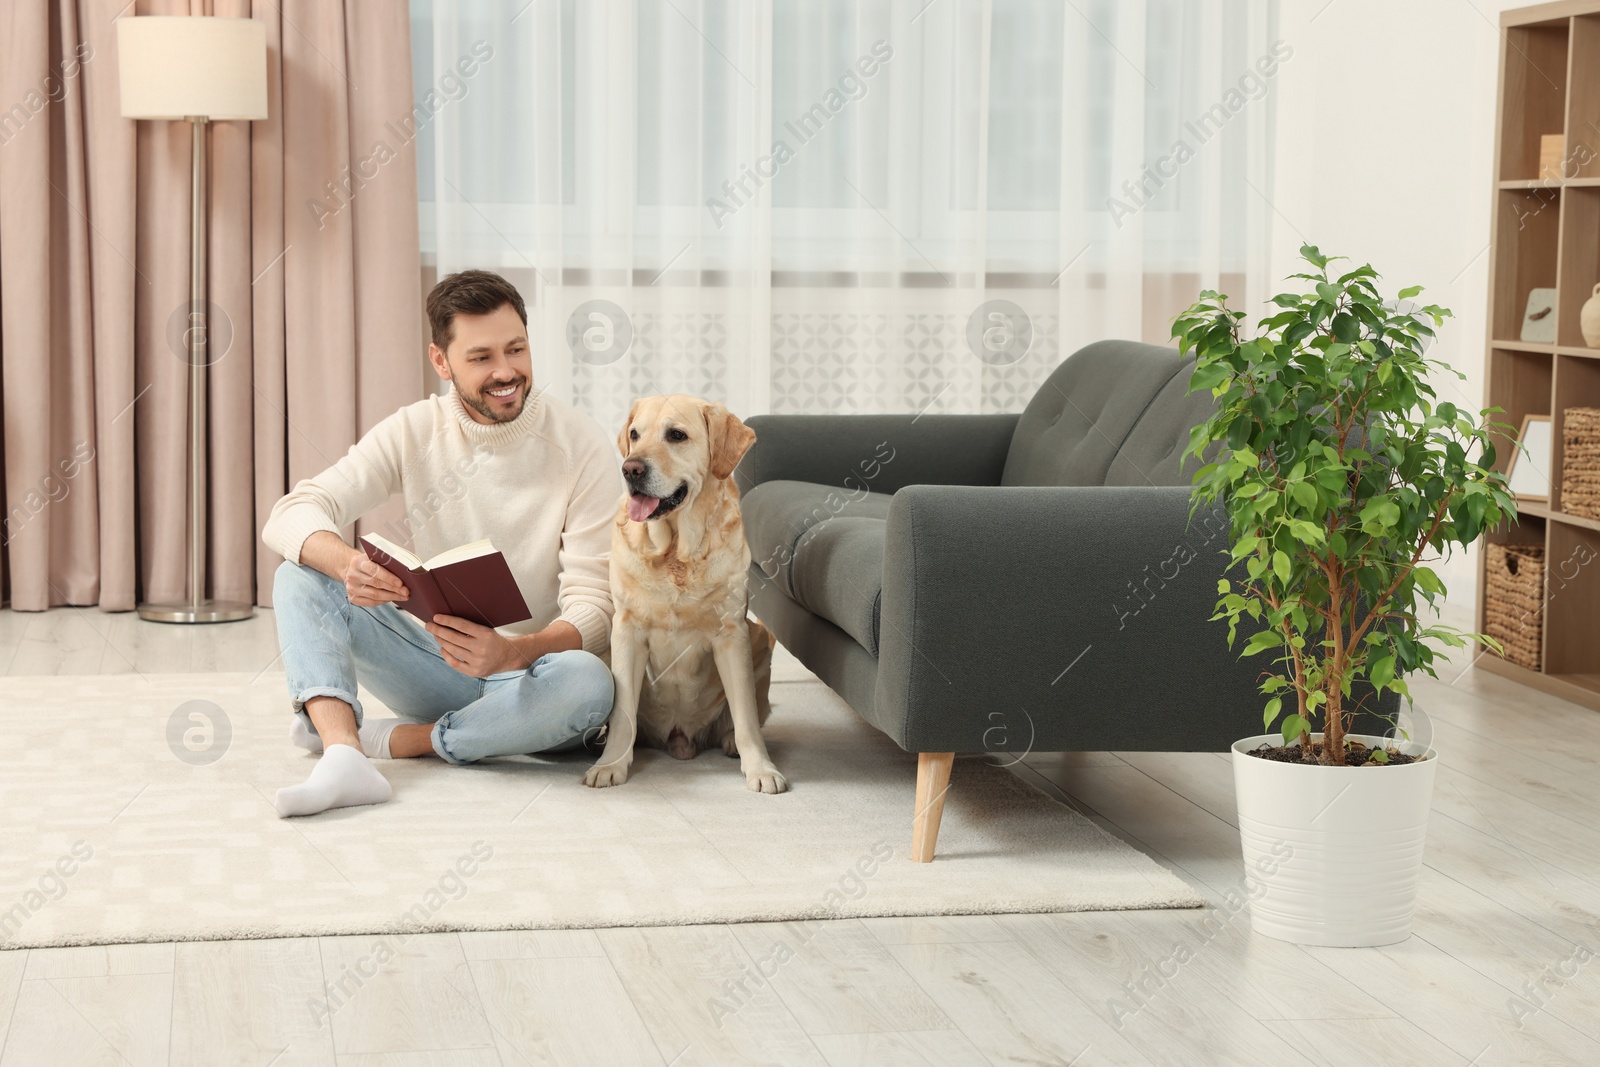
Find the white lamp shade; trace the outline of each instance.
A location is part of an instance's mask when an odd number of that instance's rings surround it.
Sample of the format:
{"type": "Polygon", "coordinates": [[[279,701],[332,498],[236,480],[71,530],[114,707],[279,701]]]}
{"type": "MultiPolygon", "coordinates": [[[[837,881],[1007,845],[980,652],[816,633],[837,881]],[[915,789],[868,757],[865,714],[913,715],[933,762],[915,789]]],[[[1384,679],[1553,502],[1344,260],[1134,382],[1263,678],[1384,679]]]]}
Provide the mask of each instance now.
{"type": "Polygon", "coordinates": [[[117,24],[122,116],[137,119],[180,119],[194,116],[220,120],[255,120],[267,118],[266,39],[264,23],[249,18],[148,16],[119,18],[117,24]]]}

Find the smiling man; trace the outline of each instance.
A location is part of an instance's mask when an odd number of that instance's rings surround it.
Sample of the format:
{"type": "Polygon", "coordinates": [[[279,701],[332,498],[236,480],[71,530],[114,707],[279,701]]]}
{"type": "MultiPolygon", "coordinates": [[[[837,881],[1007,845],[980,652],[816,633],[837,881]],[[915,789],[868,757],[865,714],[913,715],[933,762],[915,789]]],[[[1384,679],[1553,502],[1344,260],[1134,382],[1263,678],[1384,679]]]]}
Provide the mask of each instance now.
{"type": "Polygon", "coordinates": [[[322,755],[306,782],[278,790],[275,807],[285,817],[389,800],[390,785],[371,760],[434,754],[456,766],[494,756],[576,748],[595,735],[610,713],[614,688],[604,654],[613,610],[609,586],[610,527],[624,483],[611,440],[590,417],[533,388],[525,303],[510,282],[490,272],[466,271],[444,278],[427,297],[431,363],[449,392],[402,408],[372,429],[334,467],[299,483],[275,505],[262,532],[263,541],[286,559],[275,575],[274,606],[293,710],[292,740],[322,755]],[[415,551],[422,558],[487,537],[504,555],[533,618],[496,629],[439,614],[424,626],[394,605],[410,596],[401,581],[343,541],[339,531],[395,494],[403,495],[415,551]],[[363,719],[357,680],[402,718],[363,719]]]}

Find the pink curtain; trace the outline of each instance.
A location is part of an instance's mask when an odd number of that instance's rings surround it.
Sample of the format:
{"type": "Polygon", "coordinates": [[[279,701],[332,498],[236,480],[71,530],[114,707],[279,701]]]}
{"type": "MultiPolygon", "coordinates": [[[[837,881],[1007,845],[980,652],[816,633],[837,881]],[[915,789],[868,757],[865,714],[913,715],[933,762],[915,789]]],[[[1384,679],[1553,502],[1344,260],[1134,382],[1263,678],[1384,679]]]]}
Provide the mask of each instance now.
{"type": "Polygon", "coordinates": [[[188,592],[188,368],[182,340],[189,281],[190,126],[120,117],[115,19],[127,15],[253,16],[268,26],[269,119],[210,123],[209,300],[213,308],[207,392],[206,595],[269,605],[275,556],[258,541],[269,507],[294,481],[324,469],[383,416],[424,396],[414,151],[387,134],[386,123],[409,115],[412,103],[407,5],[346,0],[136,0],[5,0],[0,5],[0,426],[5,512],[0,539],[0,588],[19,611],[69,604],[128,611],[140,600],[182,601],[188,592]]]}

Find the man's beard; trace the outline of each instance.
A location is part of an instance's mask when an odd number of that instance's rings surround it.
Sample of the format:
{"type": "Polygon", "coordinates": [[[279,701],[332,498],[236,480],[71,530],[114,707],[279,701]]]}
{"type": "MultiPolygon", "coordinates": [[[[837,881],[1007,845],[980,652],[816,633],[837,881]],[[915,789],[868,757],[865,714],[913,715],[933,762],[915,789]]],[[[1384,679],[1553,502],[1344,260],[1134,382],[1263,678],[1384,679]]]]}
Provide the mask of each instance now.
{"type": "Polygon", "coordinates": [[[522,413],[527,401],[526,379],[519,379],[515,382],[522,400],[512,409],[503,409],[491,398],[484,396],[489,388],[503,388],[505,383],[497,385],[491,382],[486,382],[475,395],[470,396],[462,392],[461,397],[466,404],[491,421],[503,423],[513,421],[522,413]]]}

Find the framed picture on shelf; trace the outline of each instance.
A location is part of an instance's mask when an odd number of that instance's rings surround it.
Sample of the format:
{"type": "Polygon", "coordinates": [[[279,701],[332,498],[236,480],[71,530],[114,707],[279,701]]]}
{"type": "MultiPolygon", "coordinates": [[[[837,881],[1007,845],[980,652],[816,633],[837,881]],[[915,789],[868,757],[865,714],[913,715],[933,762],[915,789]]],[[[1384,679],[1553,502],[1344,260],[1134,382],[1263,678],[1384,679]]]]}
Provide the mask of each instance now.
{"type": "Polygon", "coordinates": [[[1556,338],[1556,323],[1555,308],[1557,292],[1555,288],[1534,288],[1530,291],[1521,327],[1519,338],[1522,342],[1545,343],[1554,343],[1556,338]]]}
{"type": "Polygon", "coordinates": [[[1553,425],[1550,415],[1525,415],[1519,436],[1522,448],[1512,448],[1507,467],[1508,487],[1520,499],[1538,502],[1548,502],[1550,495],[1550,474],[1553,456],[1553,425]]]}

